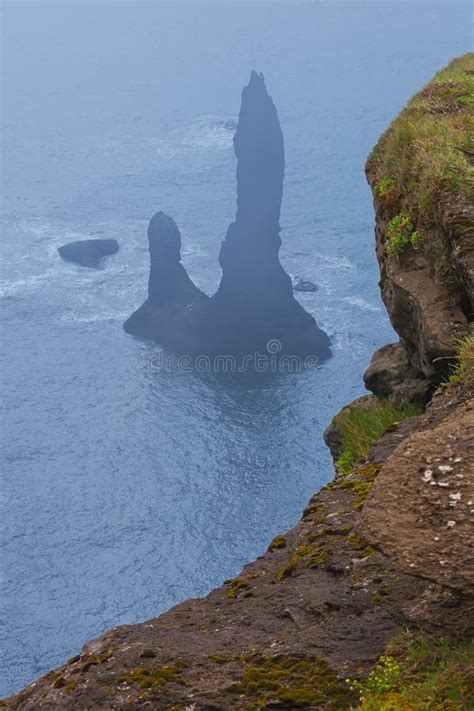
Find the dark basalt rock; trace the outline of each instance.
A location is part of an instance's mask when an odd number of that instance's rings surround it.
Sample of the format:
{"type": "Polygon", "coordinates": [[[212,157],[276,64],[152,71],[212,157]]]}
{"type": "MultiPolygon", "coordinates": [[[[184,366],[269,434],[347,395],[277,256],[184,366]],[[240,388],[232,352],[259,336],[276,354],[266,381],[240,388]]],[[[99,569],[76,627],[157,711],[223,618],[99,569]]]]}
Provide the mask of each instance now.
{"type": "Polygon", "coordinates": [[[101,265],[101,260],[105,257],[116,253],[120,247],[115,239],[90,239],[86,240],[76,241],[65,245],[58,248],[58,252],[63,259],[73,262],[85,267],[94,268],[99,268],[101,265]]]}
{"type": "MultiPolygon", "coordinates": [[[[263,76],[252,72],[249,83],[243,90],[238,126],[234,138],[234,147],[237,158],[237,214],[222,243],[219,258],[222,269],[222,278],[216,294],[209,299],[193,285],[179,261],[179,233],[171,218],[166,218],[174,227],[174,237],[159,238],[160,249],[150,242],[152,264],[150,282],[158,292],[167,294],[166,319],[162,318],[164,305],[150,296],[144,306],[128,320],[125,327],[128,332],[153,339],[172,351],[193,354],[247,356],[257,352],[275,355],[316,356],[320,361],[330,356],[329,337],[317,327],[313,317],[305,311],[294,297],[291,279],[279,262],[280,236],[280,209],[283,191],[284,163],[283,137],[275,106],[266,89],[263,76]]],[[[161,228],[165,216],[158,212],[161,228]]]]}
{"type": "Polygon", "coordinates": [[[163,212],[157,212],[151,220],[148,229],[148,237],[151,261],[147,300],[138,310],[134,312],[124,324],[124,328],[127,332],[140,337],[153,339],[172,351],[180,352],[192,349],[192,321],[193,311],[197,304],[208,301],[208,297],[195,286],[181,263],[181,236],[174,220],[163,212]]]}
{"type": "Polygon", "coordinates": [[[415,370],[410,361],[406,351],[401,343],[385,344],[373,354],[368,368],[364,374],[364,383],[366,388],[372,392],[380,399],[389,399],[396,403],[412,402],[423,404],[427,403],[433,391],[433,387],[429,380],[422,373],[415,370]]]}

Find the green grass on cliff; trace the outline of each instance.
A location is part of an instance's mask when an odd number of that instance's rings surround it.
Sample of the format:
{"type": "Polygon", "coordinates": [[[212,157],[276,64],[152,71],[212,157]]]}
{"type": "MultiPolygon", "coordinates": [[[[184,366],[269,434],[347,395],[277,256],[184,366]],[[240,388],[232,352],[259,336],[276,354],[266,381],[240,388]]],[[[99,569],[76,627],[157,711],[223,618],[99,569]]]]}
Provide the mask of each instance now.
{"type": "Polygon", "coordinates": [[[474,383],[474,325],[470,324],[470,329],[466,337],[460,340],[457,345],[457,358],[456,365],[452,374],[449,379],[450,382],[458,382],[466,385],[474,383]]]}
{"type": "Polygon", "coordinates": [[[422,409],[419,405],[408,404],[401,406],[396,406],[390,402],[377,400],[371,406],[355,404],[342,413],[338,425],[342,446],[342,452],[336,463],[336,469],[340,472],[349,472],[355,464],[365,461],[370,450],[380,437],[391,428],[395,426],[408,417],[421,414],[422,409]]]}
{"type": "Polygon", "coordinates": [[[474,643],[455,645],[442,641],[434,641],[422,636],[417,637],[407,634],[389,647],[386,654],[380,658],[364,682],[349,682],[350,687],[359,691],[361,701],[356,711],[467,711],[474,708],[474,643]]]}
{"type": "Polygon", "coordinates": [[[449,220],[456,214],[457,232],[465,233],[467,238],[471,227],[468,217],[462,217],[462,207],[471,203],[474,198],[474,52],[455,59],[440,72],[417,94],[412,98],[381,138],[368,159],[366,169],[372,187],[379,200],[386,206],[394,238],[392,253],[397,257],[410,242],[411,234],[416,233],[416,246],[426,251],[434,273],[448,276],[451,269],[447,239],[442,233],[449,233],[449,220]],[[396,225],[402,222],[403,229],[397,232],[396,225]],[[408,234],[406,229],[407,219],[411,227],[408,234]]]}

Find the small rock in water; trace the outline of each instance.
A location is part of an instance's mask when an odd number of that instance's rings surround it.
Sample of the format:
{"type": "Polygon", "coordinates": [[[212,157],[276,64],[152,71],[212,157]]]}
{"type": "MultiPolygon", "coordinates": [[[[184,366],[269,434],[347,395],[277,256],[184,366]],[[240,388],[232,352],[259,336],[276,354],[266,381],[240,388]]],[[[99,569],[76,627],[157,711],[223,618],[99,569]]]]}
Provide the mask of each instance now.
{"type": "Polygon", "coordinates": [[[236,131],[238,123],[238,121],[234,119],[230,119],[230,120],[225,121],[223,125],[223,128],[230,131],[236,131]]]}
{"type": "Polygon", "coordinates": [[[120,247],[115,239],[90,239],[86,240],[76,241],[65,245],[58,248],[58,252],[63,259],[74,262],[84,267],[99,268],[101,259],[105,257],[116,253],[120,247]]]}
{"type": "Polygon", "coordinates": [[[294,286],[294,291],[307,292],[315,292],[319,289],[314,283],[308,280],[301,279],[297,277],[296,282],[294,286]]]}

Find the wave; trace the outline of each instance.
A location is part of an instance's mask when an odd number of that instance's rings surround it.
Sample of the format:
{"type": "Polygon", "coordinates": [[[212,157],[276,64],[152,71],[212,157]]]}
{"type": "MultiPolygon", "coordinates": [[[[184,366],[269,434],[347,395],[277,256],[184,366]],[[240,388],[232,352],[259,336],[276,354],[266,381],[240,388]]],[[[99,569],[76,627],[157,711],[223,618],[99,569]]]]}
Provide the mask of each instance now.
{"type": "Polygon", "coordinates": [[[0,282],[0,298],[10,298],[22,293],[30,292],[38,289],[43,286],[43,284],[50,281],[52,276],[56,271],[53,267],[44,272],[39,274],[26,276],[26,277],[11,281],[5,280],[0,282]]]}
{"type": "Polygon", "coordinates": [[[172,128],[165,137],[154,137],[146,139],[147,143],[151,145],[157,155],[161,158],[170,159],[176,156],[190,151],[213,150],[220,150],[227,149],[232,146],[233,131],[231,127],[232,122],[214,115],[201,115],[189,123],[172,128]]]}
{"type": "Polygon", "coordinates": [[[90,323],[104,321],[125,321],[131,314],[132,310],[128,309],[127,311],[114,312],[112,311],[102,312],[94,314],[90,314],[86,316],[75,313],[63,314],[57,321],[61,323],[90,323]]]}
{"type": "Polygon", "coordinates": [[[351,305],[356,306],[364,310],[367,310],[375,312],[380,312],[382,309],[378,306],[371,304],[361,297],[355,296],[350,296],[342,298],[342,300],[347,303],[351,305]]]}

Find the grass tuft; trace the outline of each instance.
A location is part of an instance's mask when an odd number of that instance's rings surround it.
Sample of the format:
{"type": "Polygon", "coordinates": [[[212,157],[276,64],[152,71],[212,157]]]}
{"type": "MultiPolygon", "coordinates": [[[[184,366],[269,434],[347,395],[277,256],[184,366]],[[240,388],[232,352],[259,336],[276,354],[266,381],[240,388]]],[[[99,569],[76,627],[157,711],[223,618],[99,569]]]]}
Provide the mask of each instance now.
{"type": "Polygon", "coordinates": [[[342,444],[342,452],[335,465],[338,472],[345,473],[350,471],[355,464],[366,460],[370,450],[380,437],[393,426],[397,425],[406,418],[420,414],[422,410],[421,406],[413,404],[408,404],[401,406],[396,406],[388,401],[376,401],[371,407],[354,405],[342,414],[340,422],[338,426],[342,444]]]}
{"type": "Polygon", "coordinates": [[[451,382],[458,382],[466,385],[474,383],[474,324],[470,324],[470,329],[468,334],[464,338],[459,340],[457,346],[457,362],[453,372],[448,380],[451,382]]]}
{"type": "Polygon", "coordinates": [[[463,711],[474,708],[474,643],[455,645],[442,641],[435,641],[422,636],[407,634],[388,647],[386,654],[381,657],[364,681],[347,680],[349,687],[359,693],[360,701],[357,711],[463,711]]]}
{"type": "Polygon", "coordinates": [[[281,534],[277,534],[271,542],[268,549],[270,551],[277,549],[285,548],[287,545],[286,537],[281,534]]]}
{"type": "MultiPolygon", "coordinates": [[[[464,207],[472,203],[474,195],[474,53],[468,53],[454,60],[417,94],[408,103],[378,142],[367,161],[366,171],[375,194],[388,211],[389,218],[398,219],[402,216],[411,227],[410,232],[427,255],[433,273],[449,280],[454,280],[452,260],[450,260],[449,225],[451,214],[462,215],[464,207]]],[[[403,240],[387,241],[388,253],[395,257],[414,242],[404,230],[398,232],[403,240]]]]}

